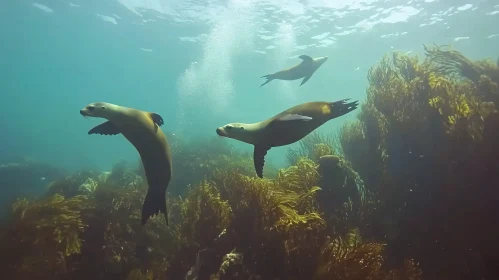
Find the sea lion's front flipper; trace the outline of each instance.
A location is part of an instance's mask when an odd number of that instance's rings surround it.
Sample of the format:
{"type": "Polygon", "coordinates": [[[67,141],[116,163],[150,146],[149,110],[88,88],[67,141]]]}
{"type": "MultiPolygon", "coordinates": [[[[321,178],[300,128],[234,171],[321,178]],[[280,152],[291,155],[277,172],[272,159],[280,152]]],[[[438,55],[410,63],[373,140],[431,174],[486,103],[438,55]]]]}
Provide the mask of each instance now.
{"type": "Polygon", "coordinates": [[[312,62],[313,60],[313,58],[307,55],[300,55],[299,58],[303,60],[305,62],[312,62]]]}
{"type": "Polygon", "coordinates": [[[310,76],[306,76],[302,81],[300,85],[301,86],[305,83],[310,79],[312,75],[308,75],[310,76]]]}
{"type": "Polygon", "coordinates": [[[297,114],[287,114],[278,118],[279,121],[309,121],[313,119],[310,117],[297,114]]]}
{"type": "Polygon", "coordinates": [[[258,177],[263,178],[263,169],[265,162],[265,157],[270,147],[266,146],[263,146],[255,145],[254,150],[254,166],[258,177]]]}
{"type": "Polygon", "coordinates": [[[164,124],[164,120],[163,119],[159,114],[155,113],[149,113],[150,116],[154,123],[158,125],[158,126],[162,126],[164,124]]]}
{"type": "Polygon", "coordinates": [[[113,124],[109,121],[107,121],[91,129],[88,133],[89,134],[111,135],[116,135],[120,133],[119,129],[113,124]]]}

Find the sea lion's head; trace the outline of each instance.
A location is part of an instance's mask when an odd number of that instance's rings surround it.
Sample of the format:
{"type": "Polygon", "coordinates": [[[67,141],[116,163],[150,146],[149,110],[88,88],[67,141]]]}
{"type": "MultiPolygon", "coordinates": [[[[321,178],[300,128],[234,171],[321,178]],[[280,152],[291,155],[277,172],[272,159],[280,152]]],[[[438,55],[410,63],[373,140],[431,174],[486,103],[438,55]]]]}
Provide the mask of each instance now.
{"type": "Polygon", "coordinates": [[[240,123],[232,123],[219,127],[216,129],[216,133],[220,136],[234,139],[248,143],[253,144],[254,134],[254,129],[251,125],[240,123]]]}
{"type": "Polygon", "coordinates": [[[108,119],[112,117],[112,116],[116,114],[115,105],[109,103],[101,102],[97,102],[95,103],[91,103],[86,106],[82,109],[80,110],[80,114],[86,117],[95,117],[108,119]]]}

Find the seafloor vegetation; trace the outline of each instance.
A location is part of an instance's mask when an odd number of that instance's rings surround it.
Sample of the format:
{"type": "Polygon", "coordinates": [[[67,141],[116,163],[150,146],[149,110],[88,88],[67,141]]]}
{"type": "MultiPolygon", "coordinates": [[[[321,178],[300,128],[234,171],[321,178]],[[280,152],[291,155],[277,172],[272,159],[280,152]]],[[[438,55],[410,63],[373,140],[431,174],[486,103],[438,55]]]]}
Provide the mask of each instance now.
{"type": "MultiPolygon", "coordinates": [[[[9,219],[2,227],[0,243],[2,279],[236,279],[327,280],[497,279],[499,274],[499,115],[496,110],[499,100],[499,67],[492,61],[471,61],[457,51],[441,47],[426,48],[425,60],[397,53],[385,57],[368,72],[367,100],[360,109],[357,122],[345,124],[335,138],[314,133],[303,140],[299,148],[288,150],[289,168],[277,171],[274,178],[259,179],[254,176],[251,155],[240,154],[221,141],[210,142],[209,146],[183,145],[182,139],[172,139],[175,158],[175,176],[169,188],[168,203],[170,226],[166,226],[163,216],[152,218],[144,228],[140,224],[140,211],[146,187],[141,170],[119,163],[109,172],[86,171],[53,181],[46,192],[37,198],[20,199],[13,203],[9,219]]],[[[24,176],[18,173],[1,173],[5,176],[24,176]]],[[[17,180],[3,180],[13,185],[17,180]]]]}

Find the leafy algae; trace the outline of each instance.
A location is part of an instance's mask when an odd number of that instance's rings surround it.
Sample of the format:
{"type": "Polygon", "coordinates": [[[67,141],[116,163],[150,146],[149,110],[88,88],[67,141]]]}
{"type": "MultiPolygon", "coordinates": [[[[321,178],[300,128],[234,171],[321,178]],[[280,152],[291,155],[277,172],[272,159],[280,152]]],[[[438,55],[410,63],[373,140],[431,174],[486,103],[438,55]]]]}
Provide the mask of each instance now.
{"type": "Polygon", "coordinates": [[[493,260],[499,251],[494,242],[499,230],[487,222],[494,219],[494,197],[498,197],[498,190],[488,182],[499,182],[499,148],[499,118],[497,113],[499,68],[489,61],[471,61],[455,50],[436,46],[426,48],[426,59],[394,53],[370,69],[366,103],[362,105],[357,121],[346,123],[335,138],[314,133],[301,141],[299,149],[290,149],[288,155],[289,167],[275,172],[275,178],[253,178],[251,157],[214,141],[199,149],[181,139],[173,139],[172,148],[178,159],[177,174],[168,197],[170,226],[166,226],[164,219],[155,217],[144,227],[140,225],[140,211],[146,188],[141,168],[134,170],[121,163],[116,164],[111,172],[82,172],[54,181],[44,198],[30,200],[21,199],[14,203],[9,222],[1,228],[2,273],[9,279],[187,279],[248,279],[401,279],[456,279],[485,277],[494,268],[478,269],[480,259],[493,260]],[[443,259],[454,269],[444,269],[443,259]]]}

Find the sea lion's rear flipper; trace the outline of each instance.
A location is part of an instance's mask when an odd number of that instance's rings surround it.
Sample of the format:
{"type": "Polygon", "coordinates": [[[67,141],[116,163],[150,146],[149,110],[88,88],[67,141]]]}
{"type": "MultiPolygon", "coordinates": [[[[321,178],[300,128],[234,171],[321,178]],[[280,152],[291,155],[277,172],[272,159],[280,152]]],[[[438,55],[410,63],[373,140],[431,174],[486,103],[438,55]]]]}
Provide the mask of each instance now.
{"type": "Polygon", "coordinates": [[[282,116],[278,118],[277,119],[277,120],[282,121],[308,121],[312,120],[312,118],[308,116],[305,116],[297,114],[287,114],[282,116]]]}
{"type": "Polygon", "coordinates": [[[89,134],[111,135],[116,135],[120,133],[119,129],[113,124],[109,121],[107,121],[91,129],[88,133],[89,134]]]}
{"type": "Polygon", "coordinates": [[[300,86],[301,86],[305,83],[310,79],[312,75],[311,75],[304,77],[304,78],[301,83],[300,86]]]}
{"type": "Polygon", "coordinates": [[[149,113],[150,116],[154,123],[158,125],[158,126],[162,126],[164,124],[164,120],[163,119],[159,114],[155,113],[149,113]]]}
{"type": "Polygon", "coordinates": [[[313,58],[307,55],[301,55],[298,57],[304,61],[302,62],[312,62],[313,60],[313,58]]]}
{"type": "Polygon", "coordinates": [[[145,224],[149,218],[156,214],[163,213],[165,216],[167,226],[168,224],[168,215],[166,205],[166,194],[164,190],[160,193],[149,190],[147,193],[143,204],[141,224],[145,226],[145,224]]]}
{"type": "Polygon", "coordinates": [[[261,87],[268,83],[274,79],[274,74],[267,74],[269,75],[265,75],[260,78],[266,78],[267,80],[262,84],[259,86],[261,87]]]}
{"type": "Polygon", "coordinates": [[[263,169],[265,162],[265,157],[270,147],[266,146],[261,146],[255,145],[254,150],[254,166],[258,177],[263,178],[263,169]]]}
{"type": "Polygon", "coordinates": [[[351,99],[349,98],[330,103],[329,104],[330,109],[331,113],[331,119],[334,118],[344,115],[354,110],[358,107],[358,102],[357,100],[352,102],[346,102],[351,99]]]}

